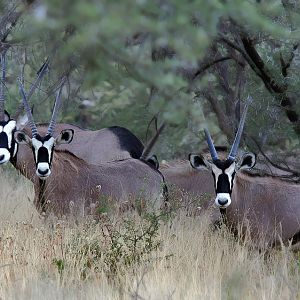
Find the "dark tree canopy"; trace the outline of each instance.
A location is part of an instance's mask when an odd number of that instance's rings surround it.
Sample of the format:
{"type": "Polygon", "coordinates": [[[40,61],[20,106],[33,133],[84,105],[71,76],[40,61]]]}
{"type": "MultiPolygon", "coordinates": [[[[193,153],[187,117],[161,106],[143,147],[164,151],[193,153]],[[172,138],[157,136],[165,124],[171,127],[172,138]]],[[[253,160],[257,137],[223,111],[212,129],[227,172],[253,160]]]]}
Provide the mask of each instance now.
{"type": "MultiPolygon", "coordinates": [[[[208,126],[217,144],[226,144],[232,140],[244,101],[249,93],[254,99],[248,117],[244,142],[251,150],[275,153],[291,153],[299,148],[300,124],[299,91],[299,44],[300,6],[297,1],[217,1],[146,0],[102,1],[58,0],[34,1],[0,1],[0,51],[8,50],[7,109],[13,112],[20,102],[16,81],[16,76],[21,76],[28,86],[46,58],[50,58],[50,71],[37,92],[31,100],[38,120],[45,121],[49,118],[53,102],[53,94],[62,76],[68,76],[62,120],[91,128],[99,128],[112,125],[126,126],[144,140],[148,123],[155,114],[168,125],[158,148],[162,158],[185,157],[187,153],[204,147],[202,131],[204,126],[208,126]]],[[[282,160],[281,155],[275,155],[278,161],[282,160]]]]}

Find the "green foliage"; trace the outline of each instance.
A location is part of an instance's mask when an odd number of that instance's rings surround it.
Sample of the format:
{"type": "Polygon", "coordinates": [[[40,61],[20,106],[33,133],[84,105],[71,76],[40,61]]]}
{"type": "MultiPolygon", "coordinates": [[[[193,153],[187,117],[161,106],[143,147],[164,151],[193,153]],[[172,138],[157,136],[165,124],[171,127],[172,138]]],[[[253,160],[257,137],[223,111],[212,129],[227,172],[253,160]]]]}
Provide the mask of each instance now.
{"type": "Polygon", "coordinates": [[[116,276],[120,276],[129,270],[133,270],[140,265],[146,266],[155,259],[160,259],[158,252],[162,243],[159,234],[160,224],[164,216],[153,213],[148,213],[141,216],[134,216],[132,213],[129,217],[124,216],[114,223],[111,218],[104,214],[98,223],[92,222],[87,222],[85,227],[74,231],[67,243],[62,246],[63,250],[63,258],[56,258],[53,262],[62,278],[75,269],[79,271],[80,278],[84,280],[88,279],[90,275],[97,273],[103,273],[109,278],[113,280],[119,280],[116,276]]]}
{"type": "MultiPolygon", "coordinates": [[[[86,1],[74,0],[58,1],[42,0],[29,7],[19,3],[16,11],[25,11],[7,40],[12,45],[9,52],[8,104],[6,109],[13,111],[17,107],[20,97],[15,83],[23,64],[26,87],[33,81],[35,74],[46,57],[50,55],[51,69],[41,86],[41,90],[31,100],[35,105],[35,114],[38,121],[48,121],[53,101],[53,90],[62,74],[69,73],[68,89],[64,92],[65,100],[62,120],[90,128],[98,128],[114,125],[126,126],[144,141],[148,122],[156,114],[169,125],[157,148],[163,158],[182,156],[186,157],[186,153],[199,148],[199,132],[205,124],[211,129],[218,143],[227,143],[226,138],[231,137],[219,125],[215,108],[201,95],[194,95],[208,88],[212,89],[218,100],[220,106],[226,113],[233,132],[234,126],[234,116],[226,108],[228,95],[220,82],[220,75],[213,65],[192,82],[182,75],[178,70],[196,69],[219,55],[233,55],[225,44],[220,42],[220,37],[225,37],[241,46],[238,36],[241,31],[245,31],[255,42],[255,46],[273,77],[282,85],[288,84],[288,93],[296,95],[299,83],[298,60],[294,61],[289,70],[289,76],[283,77],[281,73],[280,60],[288,61],[294,44],[299,40],[298,26],[300,22],[298,5],[285,1],[222,1],[216,0],[208,1],[200,0],[187,2],[179,0],[155,1],[138,1],[126,0],[122,1],[94,0],[86,1]],[[168,49],[164,56],[158,51],[153,62],[155,49],[168,49]],[[216,47],[218,52],[209,55],[216,47]]],[[[261,79],[255,75],[247,64],[245,71],[246,75],[246,83],[240,95],[241,100],[249,94],[253,95],[255,103],[249,114],[255,119],[248,127],[250,134],[257,133],[258,124],[260,137],[269,131],[268,145],[274,145],[278,131],[287,133],[289,140],[281,143],[296,146],[293,127],[289,125],[283,112],[275,109],[281,101],[267,91],[261,79]]],[[[236,61],[232,60],[221,64],[228,69],[229,83],[234,91],[235,85],[236,61]]],[[[2,0],[0,4],[4,9],[3,14],[13,7],[13,3],[2,0]]],[[[244,60],[241,55],[235,51],[234,57],[244,60]]],[[[300,113],[298,104],[295,109],[300,113]]]]}
{"type": "Polygon", "coordinates": [[[149,254],[158,250],[162,242],[158,238],[159,222],[160,216],[153,214],[147,214],[142,217],[142,224],[137,224],[133,219],[123,219],[123,228],[120,230],[112,230],[110,235],[111,241],[111,245],[109,251],[105,254],[105,258],[104,260],[110,274],[115,275],[121,266],[131,267],[140,264],[146,264],[149,259],[149,254]]]}
{"type": "Polygon", "coordinates": [[[59,274],[63,274],[62,273],[65,267],[65,264],[63,260],[61,259],[54,259],[53,262],[54,265],[56,266],[59,273],[59,274]]]}

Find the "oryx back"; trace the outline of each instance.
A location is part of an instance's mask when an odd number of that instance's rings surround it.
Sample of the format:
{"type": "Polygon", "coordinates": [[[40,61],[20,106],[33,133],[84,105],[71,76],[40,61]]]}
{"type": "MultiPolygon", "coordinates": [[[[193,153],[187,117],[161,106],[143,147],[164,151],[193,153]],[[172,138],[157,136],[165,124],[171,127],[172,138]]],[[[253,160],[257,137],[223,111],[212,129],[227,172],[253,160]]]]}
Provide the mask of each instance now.
{"type": "MultiPolygon", "coordinates": [[[[99,213],[103,207],[109,203],[115,208],[125,210],[139,206],[146,207],[152,209],[159,209],[163,204],[163,190],[164,182],[163,178],[158,171],[139,160],[131,158],[119,161],[110,162],[99,165],[88,164],[67,151],[62,151],[58,150],[54,152],[51,176],[46,180],[44,206],[44,211],[51,212],[58,216],[70,214],[70,202],[78,212],[78,208],[84,215],[99,213]],[[63,177],[64,180],[59,180],[63,177]]],[[[37,178],[35,178],[35,184],[39,184],[37,178]]],[[[36,197],[36,202],[41,200],[36,197]]],[[[35,206],[40,207],[40,205],[35,206]]]]}
{"type": "MultiPolygon", "coordinates": [[[[115,126],[93,131],[91,130],[86,130],[74,125],[61,123],[58,123],[55,128],[54,135],[59,134],[62,130],[69,129],[75,130],[72,143],[59,145],[54,149],[61,150],[66,150],[83,159],[92,164],[100,164],[106,162],[131,158],[139,158],[143,151],[144,147],[141,141],[131,132],[126,128],[115,126]]],[[[48,124],[38,124],[38,129],[41,134],[45,134],[47,131],[48,124]]]]}
{"type": "Polygon", "coordinates": [[[236,228],[239,226],[244,232],[248,232],[253,240],[264,245],[273,245],[276,243],[280,244],[281,241],[285,242],[291,238],[300,231],[300,185],[293,182],[270,176],[260,176],[252,175],[248,172],[239,172],[236,177],[234,190],[232,196],[233,200],[231,204],[226,210],[226,216],[228,225],[236,228]]]}

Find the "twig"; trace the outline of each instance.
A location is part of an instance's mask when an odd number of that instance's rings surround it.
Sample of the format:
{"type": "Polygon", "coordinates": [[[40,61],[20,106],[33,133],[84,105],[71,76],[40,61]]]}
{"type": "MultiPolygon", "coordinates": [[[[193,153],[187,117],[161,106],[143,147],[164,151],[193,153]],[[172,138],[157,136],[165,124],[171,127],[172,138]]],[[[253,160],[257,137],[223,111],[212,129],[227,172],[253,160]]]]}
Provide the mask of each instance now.
{"type": "Polygon", "coordinates": [[[217,64],[224,61],[234,59],[230,56],[224,56],[226,57],[221,57],[210,62],[202,66],[201,67],[201,68],[197,70],[195,74],[193,76],[192,80],[195,80],[199,75],[203,73],[208,69],[215,65],[216,64],[217,64]]]}
{"type": "Polygon", "coordinates": [[[300,173],[299,172],[288,167],[284,167],[277,164],[272,161],[265,153],[262,149],[259,142],[257,141],[255,137],[251,136],[249,137],[253,140],[257,147],[260,152],[267,161],[268,162],[274,167],[280,170],[290,173],[295,177],[299,177],[300,173]]]}

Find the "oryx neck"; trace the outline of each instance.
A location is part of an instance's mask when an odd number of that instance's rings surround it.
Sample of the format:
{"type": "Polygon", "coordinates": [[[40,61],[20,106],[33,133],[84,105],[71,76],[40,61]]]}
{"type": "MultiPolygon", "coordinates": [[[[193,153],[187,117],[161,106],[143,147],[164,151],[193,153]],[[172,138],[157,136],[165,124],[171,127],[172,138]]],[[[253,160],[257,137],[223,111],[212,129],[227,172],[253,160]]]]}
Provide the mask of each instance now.
{"type": "Polygon", "coordinates": [[[45,195],[46,187],[46,180],[40,179],[39,177],[39,192],[38,203],[35,203],[37,210],[41,213],[46,213],[46,199],[45,195]]]}
{"type": "Polygon", "coordinates": [[[227,224],[227,208],[220,208],[220,210],[222,221],[224,224],[227,224]]]}

